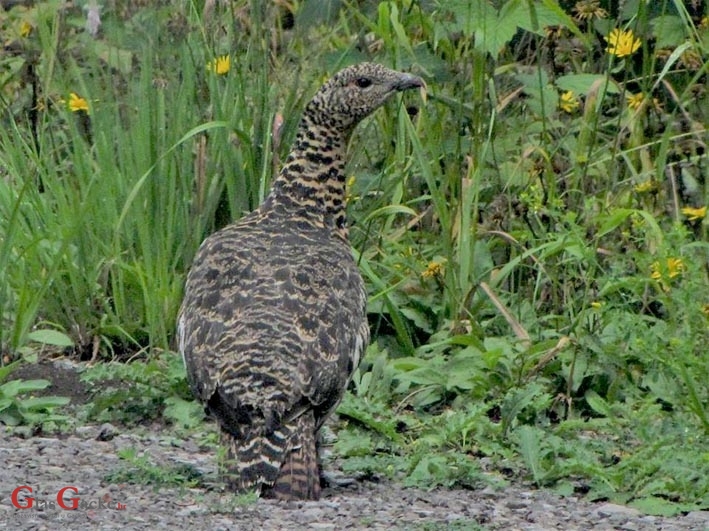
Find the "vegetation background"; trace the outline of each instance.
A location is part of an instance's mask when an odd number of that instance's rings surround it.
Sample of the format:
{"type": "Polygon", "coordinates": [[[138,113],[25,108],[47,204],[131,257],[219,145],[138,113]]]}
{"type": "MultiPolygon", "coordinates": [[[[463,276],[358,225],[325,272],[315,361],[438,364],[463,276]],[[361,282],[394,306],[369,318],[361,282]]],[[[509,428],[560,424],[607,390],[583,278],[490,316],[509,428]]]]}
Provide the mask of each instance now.
{"type": "Polygon", "coordinates": [[[709,120],[709,21],[706,1],[404,0],[160,1],[127,0],[72,2],[2,2],[0,15],[0,297],[0,422],[46,430],[69,429],[79,418],[137,423],[160,417],[179,429],[204,430],[206,443],[216,438],[187,390],[180,358],[171,350],[185,272],[203,237],[258,205],[289,146],[303,105],[326,76],[349,63],[371,60],[418,73],[428,81],[428,101],[409,94],[362,125],[352,141],[349,192],[352,243],[367,282],[373,341],[339,410],[341,423],[333,449],[346,470],[382,475],[416,485],[476,486],[483,482],[527,479],[562,492],[625,503],[659,514],[709,507],[709,288],[707,124],[709,120]],[[35,395],[50,382],[10,378],[15,369],[57,355],[90,362],[82,377],[95,393],[87,409],[65,410],[63,397],[35,395]]]}

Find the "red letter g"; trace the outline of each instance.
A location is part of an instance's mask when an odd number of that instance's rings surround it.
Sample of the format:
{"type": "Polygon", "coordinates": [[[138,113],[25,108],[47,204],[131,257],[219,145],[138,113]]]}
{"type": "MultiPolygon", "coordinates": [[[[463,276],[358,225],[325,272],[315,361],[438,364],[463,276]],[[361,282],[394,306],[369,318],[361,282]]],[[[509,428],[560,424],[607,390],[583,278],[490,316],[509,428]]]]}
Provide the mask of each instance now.
{"type": "Polygon", "coordinates": [[[71,503],[70,506],[65,505],[63,497],[66,490],[72,490],[74,494],[78,494],[77,488],[72,486],[68,486],[59,490],[57,494],[57,501],[58,505],[64,509],[69,510],[74,510],[78,508],[79,502],[79,498],[75,497],[69,499],[71,503]]]}
{"type": "Polygon", "coordinates": [[[11,502],[15,508],[20,509],[27,509],[32,508],[34,501],[34,497],[29,496],[25,498],[25,504],[21,504],[18,499],[18,496],[21,491],[25,490],[32,494],[32,488],[28,486],[19,486],[12,491],[11,498],[11,502]]]}

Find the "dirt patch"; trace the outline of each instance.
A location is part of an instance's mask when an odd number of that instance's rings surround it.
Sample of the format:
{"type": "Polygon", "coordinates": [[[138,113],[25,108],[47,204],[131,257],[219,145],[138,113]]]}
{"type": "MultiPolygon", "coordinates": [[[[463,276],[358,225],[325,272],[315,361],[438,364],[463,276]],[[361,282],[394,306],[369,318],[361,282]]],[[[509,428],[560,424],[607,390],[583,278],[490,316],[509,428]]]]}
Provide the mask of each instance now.
{"type": "Polygon", "coordinates": [[[90,400],[90,394],[87,385],[80,378],[80,368],[68,360],[41,360],[36,363],[24,363],[9,375],[10,380],[16,379],[31,380],[41,379],[50,381],[51,385],[44,389],[33,393],[37,396],[63,396],[71,399],[70,405],[84,405],[90,400]]]}

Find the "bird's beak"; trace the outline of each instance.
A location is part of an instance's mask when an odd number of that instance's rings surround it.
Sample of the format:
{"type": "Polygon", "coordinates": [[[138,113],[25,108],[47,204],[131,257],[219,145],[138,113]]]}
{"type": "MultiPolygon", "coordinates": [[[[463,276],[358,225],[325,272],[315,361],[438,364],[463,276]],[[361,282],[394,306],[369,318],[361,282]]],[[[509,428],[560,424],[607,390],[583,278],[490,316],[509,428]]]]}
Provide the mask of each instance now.
{"type": "Polygon", "coordinates": [[[398,91],[402,91],[415,88],[420,88],[425,90],[426,85],[423,79],[415,75],[406,73],[402,73],[399,78],[394,85],[394,89],[398,91]]]}

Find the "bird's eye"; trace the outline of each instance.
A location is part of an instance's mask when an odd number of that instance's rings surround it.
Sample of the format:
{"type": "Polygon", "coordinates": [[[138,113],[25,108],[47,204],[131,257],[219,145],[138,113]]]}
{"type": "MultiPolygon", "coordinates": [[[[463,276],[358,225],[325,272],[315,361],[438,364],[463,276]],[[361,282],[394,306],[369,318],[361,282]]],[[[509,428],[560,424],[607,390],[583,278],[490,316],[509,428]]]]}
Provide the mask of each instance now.
{"type": "Polygon", "coordinates": [[[360,88],[366,88],[372,85],[372,80],[368,78],[364,77],[360,77],[355,79],[355,84],[360,88]]]}

